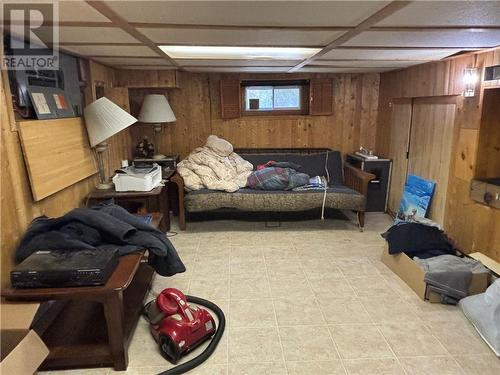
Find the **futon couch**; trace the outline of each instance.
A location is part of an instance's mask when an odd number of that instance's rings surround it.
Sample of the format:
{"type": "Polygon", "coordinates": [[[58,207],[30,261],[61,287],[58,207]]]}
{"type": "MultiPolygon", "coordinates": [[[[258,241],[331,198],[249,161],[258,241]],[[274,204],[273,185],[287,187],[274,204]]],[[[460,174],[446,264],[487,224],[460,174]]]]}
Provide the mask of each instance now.
{"type": "MultiPolygon", "coordinates": [[[[340,152],[327,149],[234,149],[236,153],[253,164],[254,168],[271,160],[292,162],[301,166],[299,171],[312,176],[326,176],[328,171],[330,181],[326,195],[325,208],[352,210],[357,212],[358,224],[361,231],[364,226],[364,215],[366,203],[366,197],[369,181],[376,177],[372,174],[362,171],[347,164],[343,164],[340,152]]],[[[266,212],[283,212],[304,211],[322,207],[325,190],[291,191],[266,191],[243,188],[233,193],[204,189],[179,194],[180,224],[181,229],[185,229],[184,210],[188,213],[211,211],[221,209],[235,209],[243,211],[266,212]]]]}

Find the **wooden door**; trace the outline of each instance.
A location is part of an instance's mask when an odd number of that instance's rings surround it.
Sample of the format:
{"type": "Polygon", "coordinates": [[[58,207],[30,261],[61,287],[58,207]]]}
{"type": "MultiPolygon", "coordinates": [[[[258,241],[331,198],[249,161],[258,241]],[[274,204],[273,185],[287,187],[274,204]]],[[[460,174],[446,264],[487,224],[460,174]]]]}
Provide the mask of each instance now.
{"type": "Polygon", "coordinates": [[[391,213],[397,213],[400,203],[404,186],[406,181],[408,161],[407,155],[409,143],[412,109],[412,103],[411,99],[397,99],[392,102],[391,128],[390,139],[390,146],[389,157],[393,160],[389,195],[388,208],[391,213]]]}
{"type": "Polygon", "coordinates": [[[444,223],[446,197],[452,150],[454,121],[456,106],[455,97],[415,98],[413,103],[408,166],[408,174],[416,175],[436,182],[436,187],[428,215],[429,218],[441,224],[444,223]]]}

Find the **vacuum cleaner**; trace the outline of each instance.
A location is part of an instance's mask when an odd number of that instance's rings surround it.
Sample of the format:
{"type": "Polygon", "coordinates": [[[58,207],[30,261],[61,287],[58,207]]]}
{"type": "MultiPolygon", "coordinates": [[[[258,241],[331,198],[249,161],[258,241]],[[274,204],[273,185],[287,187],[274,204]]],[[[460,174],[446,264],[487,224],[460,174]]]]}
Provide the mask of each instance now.
{"type": "Polygon", "coordinates": [[[144,305],[144,315],[150,324],[150,331],[158,344],[161,353],[171,364],[176,364],[182,356],[187,354],[206,341],[211,339],[210,343],[202,353],[191,360],[159,374],[164,375],[182,374],[196,367],[209,358],[216,348],[223,334],[225,327],[225,317],[223,311],[215,304],[204,299],[192,296],[186,296],[176,288],[166,288],[155,299],[144,305]],[[219,322],[217,329],[214,319],[208,310],[197,305],[205,307],[214,312],[219,322]]]}

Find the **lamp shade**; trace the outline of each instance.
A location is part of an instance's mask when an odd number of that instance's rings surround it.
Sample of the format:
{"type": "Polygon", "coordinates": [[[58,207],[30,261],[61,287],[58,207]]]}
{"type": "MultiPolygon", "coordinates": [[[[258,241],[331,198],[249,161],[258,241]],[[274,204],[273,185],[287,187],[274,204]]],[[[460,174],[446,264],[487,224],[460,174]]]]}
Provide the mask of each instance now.
{"type": "Polygon", "coordinates": [[[139,121],[145,123],[160,123],[173,122],[177,120],[165,96],[157,94],[150,94],[145,97],[143,102],[139,116],[139,121]]]}
{"type": "Polygon", "coordinates": [[[105,97],[102,97],[87,106],[84,110],[84,117],[91,147],[94,147],[124,129],[138,121],[133,116],[105,97]]]}

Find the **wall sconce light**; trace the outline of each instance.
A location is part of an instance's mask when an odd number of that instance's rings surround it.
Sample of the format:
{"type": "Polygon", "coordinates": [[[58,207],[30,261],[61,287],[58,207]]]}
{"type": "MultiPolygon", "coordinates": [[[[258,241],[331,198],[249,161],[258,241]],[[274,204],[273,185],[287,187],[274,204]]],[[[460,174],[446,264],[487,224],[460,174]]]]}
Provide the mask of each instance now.
{"type": "Polygon", "coordinates": [[[464,71],[463,81],[464,85],[464,97],[474,97],[475,95],[475,88],[476,84],[478,81],[479,77],[477,68],[466,68],[464,71]]]}

